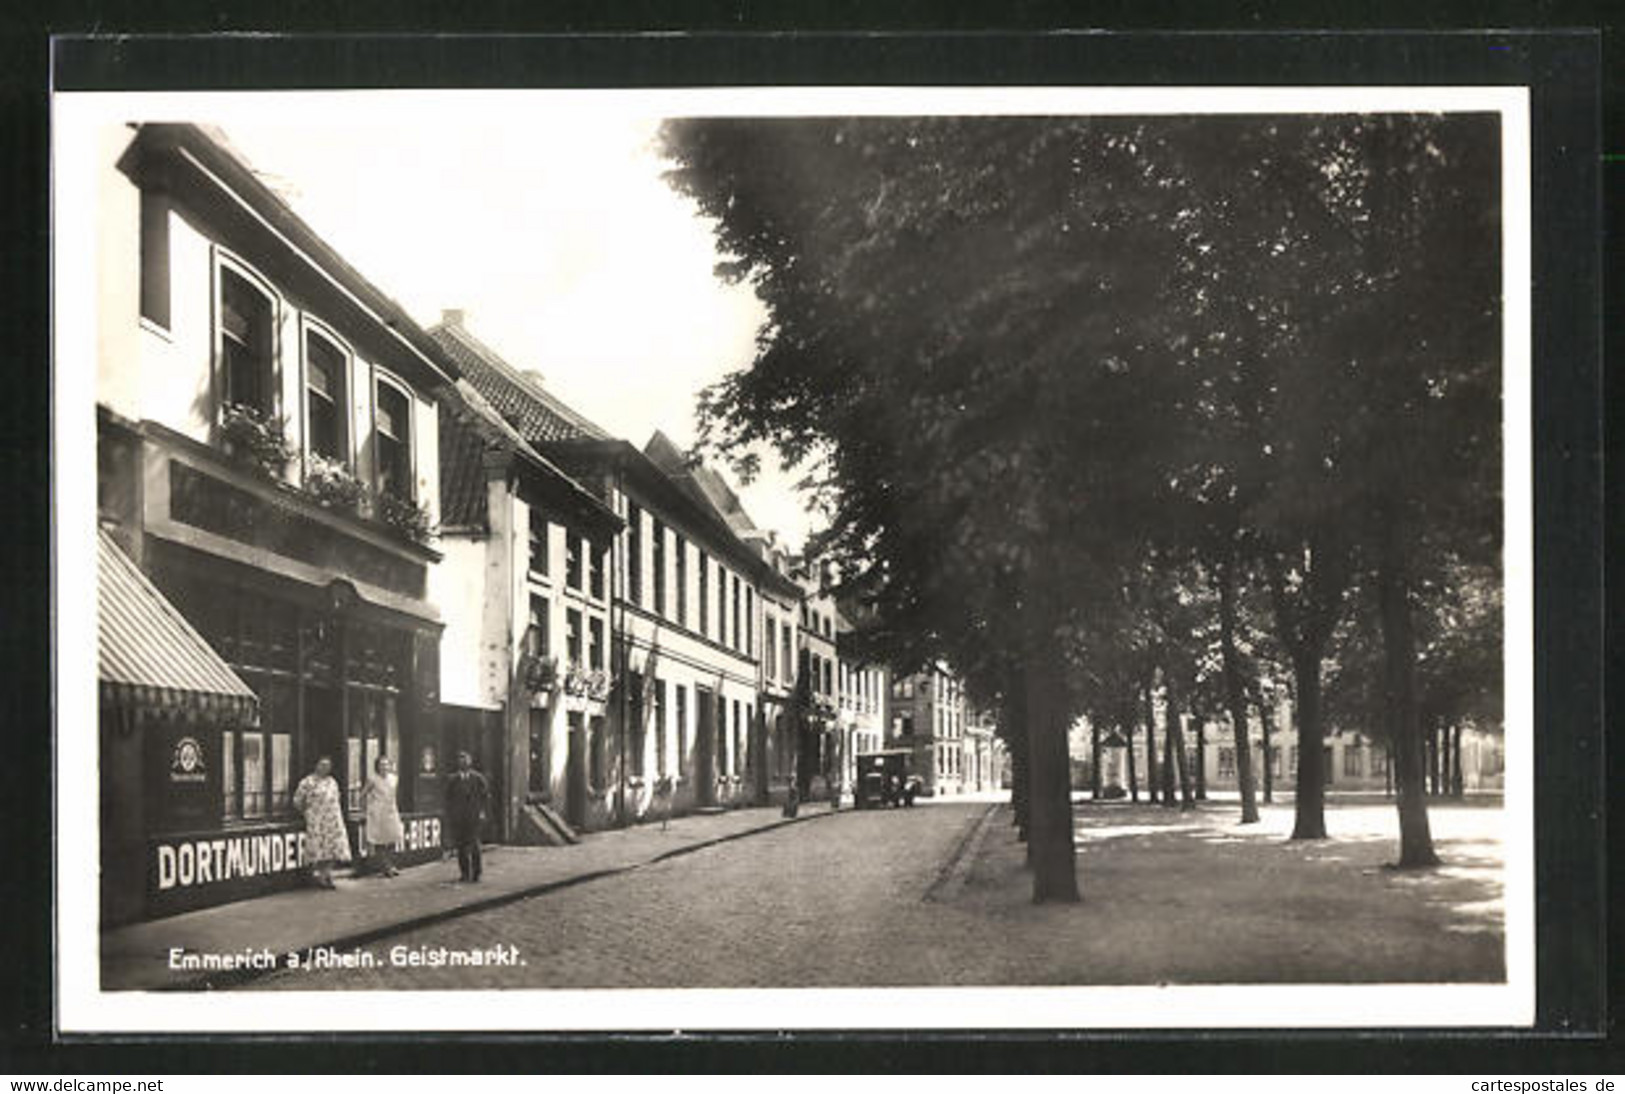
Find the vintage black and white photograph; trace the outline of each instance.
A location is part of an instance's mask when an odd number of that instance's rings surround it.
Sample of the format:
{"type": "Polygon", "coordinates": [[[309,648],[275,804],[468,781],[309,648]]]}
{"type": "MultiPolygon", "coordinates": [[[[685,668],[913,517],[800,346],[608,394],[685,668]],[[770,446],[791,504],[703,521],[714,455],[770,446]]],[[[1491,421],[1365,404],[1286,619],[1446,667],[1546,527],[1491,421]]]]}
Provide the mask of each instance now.
{"type": "Polygon", "coordinates": [[[61,725],[58,748],[63,1008],[92,1030],[1526,1024],[1533,1020],[1527,116],[1517,88],[1191,89],[778,90],[57,95],[54,157],[61,725]]]}

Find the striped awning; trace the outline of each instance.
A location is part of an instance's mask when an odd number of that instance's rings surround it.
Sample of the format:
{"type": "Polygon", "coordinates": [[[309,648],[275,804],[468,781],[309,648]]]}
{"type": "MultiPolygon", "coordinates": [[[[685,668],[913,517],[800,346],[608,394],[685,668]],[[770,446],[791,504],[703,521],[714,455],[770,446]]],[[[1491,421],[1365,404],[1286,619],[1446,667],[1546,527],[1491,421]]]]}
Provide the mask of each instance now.
{"type": "Polygon", "coordinates": [[[100,685],[104,701],[151,710],[188,710],[241,723],[257,722],[258,701],[252,690],[244,683],[129,558],[107,531],[98,529],[98,656],[100,685]]]}

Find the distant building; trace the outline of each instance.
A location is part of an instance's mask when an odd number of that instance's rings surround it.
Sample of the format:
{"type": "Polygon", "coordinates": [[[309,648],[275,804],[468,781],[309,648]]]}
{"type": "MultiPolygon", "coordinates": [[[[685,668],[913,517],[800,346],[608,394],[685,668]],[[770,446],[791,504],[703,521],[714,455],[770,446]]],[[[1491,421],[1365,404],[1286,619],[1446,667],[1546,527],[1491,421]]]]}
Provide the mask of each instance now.
{"type": "Polygon", "coordinates": [[[888,747],[907,747],[913,750],[913,770],[929,795],[956,796],[967,791],[965,745],[967,707],[962,682],[944,665],[938,664],[918,672],[898,676],[893,682],[888,747]]]}

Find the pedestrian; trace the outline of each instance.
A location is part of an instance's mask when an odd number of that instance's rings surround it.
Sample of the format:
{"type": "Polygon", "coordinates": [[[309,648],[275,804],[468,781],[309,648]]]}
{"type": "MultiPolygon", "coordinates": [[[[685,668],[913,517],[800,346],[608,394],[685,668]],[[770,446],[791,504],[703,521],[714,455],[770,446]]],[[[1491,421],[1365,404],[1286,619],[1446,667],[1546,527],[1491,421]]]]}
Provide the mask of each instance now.
{"type": "Polygon", "coordinates": [[[472,767],[472,756],[465,750],[456,755],[456,769],[449,777],[444,795],[445,825],[458,856],[461,880],[465,882],[480,882],[482,871],[480,834],[488,803],[488,785],[484,776],[472,767]]]}
{"type": "Polygon", "coordinates": [[[795,818],[798,812],[799,802],[799,795],[797,785],[792,781],[787,790],[786,797],[781,814],[786,818],[795,818]]]}
{"type": "Polygon", "coordinates": [[[386,756],[379,756],[375,761],[375,771],[369,778],[363,794],[366,838],[370,846],[369,856],[376,872],[387,878],[396,876],[399,872],[393,861],[394,846],[403,839],[404,831],[397,804],[397,778],[392,760],[386,756]]]}
{"type": "Polygon", "coordinates": [[[330,890],[336,888],[331,876],[334,863],[350,863],[352,856],[341,808],[339,787],[332,775],[332,760],[323,755],[318,759],[312,772],[300,781],[293,794],[293,806],[303,815],[306,838],[304,852],[306,860],[310,865],[310,879],[316,886],[330,890]]]}

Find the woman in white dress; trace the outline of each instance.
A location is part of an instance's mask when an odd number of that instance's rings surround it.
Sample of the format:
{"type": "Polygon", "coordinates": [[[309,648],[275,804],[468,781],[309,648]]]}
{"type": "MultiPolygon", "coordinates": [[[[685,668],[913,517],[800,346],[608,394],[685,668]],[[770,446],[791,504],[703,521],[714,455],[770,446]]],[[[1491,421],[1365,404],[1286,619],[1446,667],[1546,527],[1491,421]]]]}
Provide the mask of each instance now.
{"type": "Polygon", "coordinates": [[[363,793],[366,838],[370,846],[370,855],[376,872],[385,877],[395,877],[399,872],[393,862],[394,846],[403,839],[404,833],[396,799],[396,779],[393,761],[388,756],[379,756],[375,762],[375,771],[369,778],[363,793]]]}
{"type": "Polygon", "coordinates": [[[334,889],[331,873],[334,863],[350,863],[352,855],[342,813],[340,788],[332,775],[332,763],[329,757],[324,756],[318,759],[313,772],[302,779],[294,792],[293,803],[304,817],[306,836],[305,852],[314,884],[326,889],[334,889]]]}

